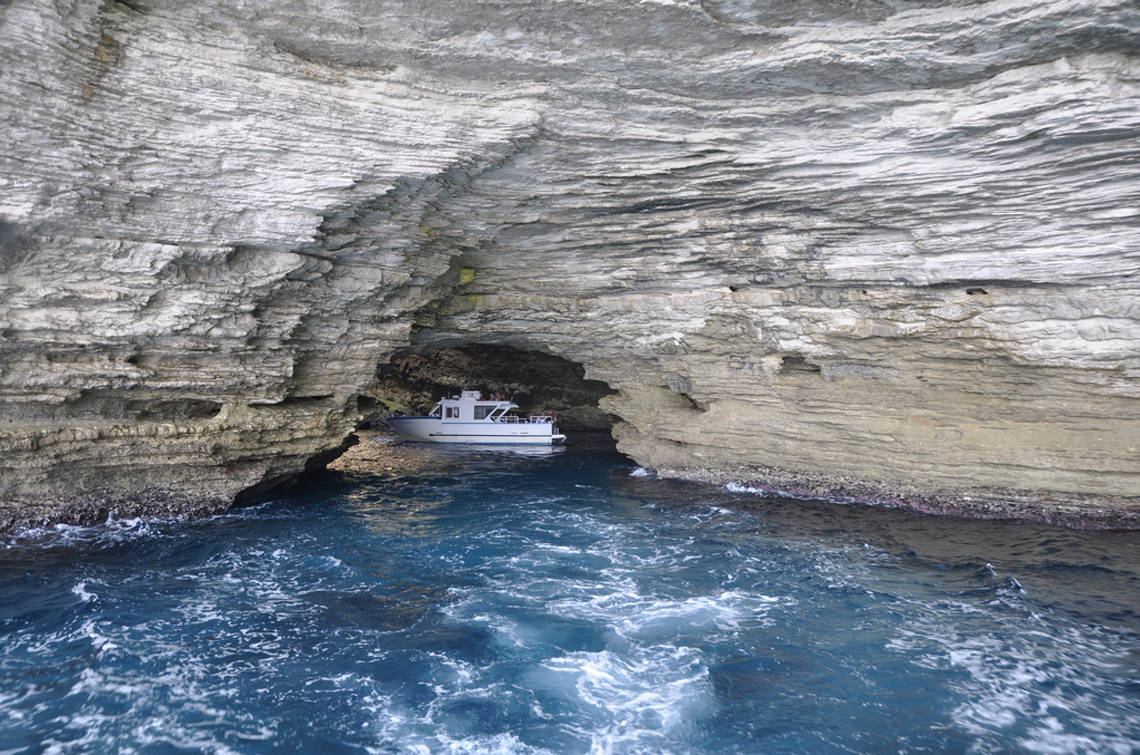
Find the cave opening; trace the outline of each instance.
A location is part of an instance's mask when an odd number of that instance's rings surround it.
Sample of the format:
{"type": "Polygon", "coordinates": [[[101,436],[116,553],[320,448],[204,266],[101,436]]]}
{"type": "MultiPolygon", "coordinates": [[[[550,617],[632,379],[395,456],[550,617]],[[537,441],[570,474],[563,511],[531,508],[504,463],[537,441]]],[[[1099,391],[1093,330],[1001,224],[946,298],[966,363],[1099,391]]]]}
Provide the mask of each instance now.
{"type": "Polygon", "coordinates": [[[481,391],[487,396],[497,393],[519,405],[520,414],[555,413],[561,430],[570,433],[609,433],[617,418],[598,408],[600,398],[615,392],[605,382],[587,379],[582,364],[549,353],[502,344],[466,343],[443,348],[410,349],[399,352],[387,363],[379,366],[377,386],[365,417],[367,426],[382,427],[384,416],[393,411],[425,415],[441,397],[455,395],[464,389],[481,391]]]}

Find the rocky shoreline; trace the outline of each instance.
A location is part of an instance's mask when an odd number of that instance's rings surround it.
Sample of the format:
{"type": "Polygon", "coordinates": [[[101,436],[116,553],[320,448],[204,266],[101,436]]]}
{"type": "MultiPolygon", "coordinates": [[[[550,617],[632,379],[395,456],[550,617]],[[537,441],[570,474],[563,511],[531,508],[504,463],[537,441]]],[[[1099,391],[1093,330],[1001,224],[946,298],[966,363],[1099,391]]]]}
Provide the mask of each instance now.
{"type": "MultiPolygon", "coordinates": [[[[650,469],[655,476],[691,481],[760,496],[894,507],[929,515],[975,519],[1032,521],[1079,530],[1140,530],[1140,502],[1127,499],[1109,502],[1093,497],[1033,491],[999,490],[944,491],[934,494],[901,486],[869,485],[859,481],[824,475],[791,475],[775,470],[737,470],[735,474],[712,474],[696,467],[650,469]]],[[[197,518],[221,513],[232,505],[227,499],[173,499],[162,491],[130,498],[93,491],[82,497],[0,503],[0,535],[63,524],[89,526],[130,518],[197,518]]],[[[390,430],[375,429],[358,431],[359,441],[327,465],[328,469],[352,475],[378,476],[405,481],[444,471],[453,461],[432,445],[402,443],[390,430]]]]}
{"type": "MultiPolygon", "coordinates": [[[[1067,495],[1038,491],[997,490],[944,491],[933,494],[903,486],[871,485],[855,480],[823,475],[789,475],[778,470],[740,469],[735,473],[711,474],[706,470],[689,467],[647,470],[660,477],[685,480],[752,493],[761,496],[895,507],[927,515],[976,519],[1033,521],[1080,530],[1140,530],[1140,499],[1109,501],[1089,496],[1067,495]]],[[[407,479],[447,463],[433,446],[421,444],[404,444],[388,430],[361,431],[361,441],[329,465],[330,469],[350,473],[374,475],[378,474],[407,479]]]]}
{"type": "Polygon", "coordinates": [[[124,495],[116,491],[85,491],[79,494],[70,490],[58,497],[44,496],[36,498],[0,500],[0,536],[31,530],[51,528],[58,525],[95,526],[118,520],[142,518],[170,519],[179,518],[199,518],[222,513],[233,505],[233,500],[220,496],[200,498],[186,497],[172,497],[168,490],[159,489],[124,495]]]}
{"type": "Polygon", "coordinates": [[[710,474],[707,470],[688,468],[654,470],[662,476],[732,487],[761,495],[797,499],[889,506],[928,515],[987,520],[1026,520],[1080,530],[1140,530],[1140,498],[1109,500],[1100,497],[1037,491],[986,489],[929,492],[881,483],[869,484],[861,481],[818,475],[791,475],[774,470],[743,470],[738,474],[710,474]]]}

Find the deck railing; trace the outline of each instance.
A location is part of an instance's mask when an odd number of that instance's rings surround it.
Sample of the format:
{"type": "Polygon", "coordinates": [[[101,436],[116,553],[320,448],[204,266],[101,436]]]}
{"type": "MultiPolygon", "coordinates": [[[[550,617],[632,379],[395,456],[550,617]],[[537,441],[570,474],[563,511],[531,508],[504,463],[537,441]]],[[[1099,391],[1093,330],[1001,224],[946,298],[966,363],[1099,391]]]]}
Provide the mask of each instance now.
{"type": "Polygon", "coordinates": [[[513,415],[507,415],[494,420],[494,422],[512,424],[531,424],[554,423],[554,417],[547,415],[534,415],[527,417],[521,417],[513,415]]]}

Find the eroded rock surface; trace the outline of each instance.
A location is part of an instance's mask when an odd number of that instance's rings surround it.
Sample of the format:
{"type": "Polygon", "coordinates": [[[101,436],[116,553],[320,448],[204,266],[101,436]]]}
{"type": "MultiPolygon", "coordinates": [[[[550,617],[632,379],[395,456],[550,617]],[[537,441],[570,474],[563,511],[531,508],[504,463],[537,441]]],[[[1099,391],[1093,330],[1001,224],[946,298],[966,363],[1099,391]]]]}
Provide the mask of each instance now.
{"type": "Polygon", "coordinates": [[[357,424],[376,388],[375,369],[399,350],[489,342],[546,352],[576,362],[617,392],[602,407],[619,418],[619,447],[645,466],[670,474],[986,515],[1032,515],[1097,526],[1140,522],[1140,62],[1140,6],[1121,0],[797,3],[600,0],[575,2],[205,3],[10,0],[0,13],[0,491],[6,523],[89,517],[90,501],[229,501],[331,458],[357,424]]]}

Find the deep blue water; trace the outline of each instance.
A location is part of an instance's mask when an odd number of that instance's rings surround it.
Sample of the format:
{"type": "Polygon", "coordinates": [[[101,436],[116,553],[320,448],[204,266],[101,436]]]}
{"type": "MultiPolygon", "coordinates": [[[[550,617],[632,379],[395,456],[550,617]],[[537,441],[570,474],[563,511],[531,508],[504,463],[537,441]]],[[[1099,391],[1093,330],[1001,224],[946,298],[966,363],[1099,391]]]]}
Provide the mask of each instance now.
{"type": "Polygon", "coordinates": [[[545,457],[440,448],[436,465],[417,478],[378,473],[325,473],[286,495],[203,521],[117,521],[97,528],[60,528],[11,538],[0,547],[0,751],[6,752],[884,752],[1135,752],[1140,742],[1140,533],[1085,533],[1033,524],[934,519],[889,509],[775,500],[753,494],[637,476],[632,464],[605,450],[573,448],[545,457]]]}

